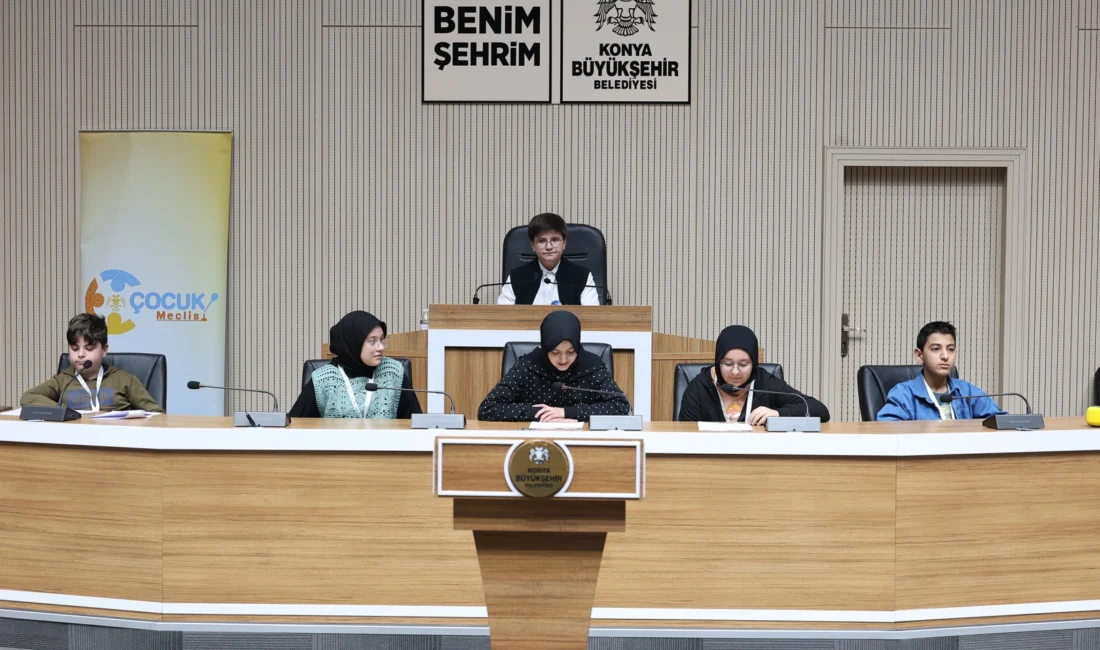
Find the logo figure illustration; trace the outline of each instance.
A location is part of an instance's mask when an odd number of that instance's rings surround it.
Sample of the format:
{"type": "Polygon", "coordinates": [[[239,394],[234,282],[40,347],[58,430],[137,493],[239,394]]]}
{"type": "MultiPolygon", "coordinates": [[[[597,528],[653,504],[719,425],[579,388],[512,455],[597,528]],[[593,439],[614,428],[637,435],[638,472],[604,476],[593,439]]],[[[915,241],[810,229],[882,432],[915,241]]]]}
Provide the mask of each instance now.
{"type": "Polygon", "coordinates": [[[599,7],[596,16],[598,26],[596,31],[601,30],[605,24],[614,24],[614,33],[625,37],[635,35],[639,30],[637,25],[647,25],[651,31],[655,31],[654,26],[656,17],[653,0],[597,0],[599,7]]]}
{"type": "Polygon", "coordinates": [[[541,465],[550,461],[550,451],[545,447],[540,446],[532,448],[529,452],[529,461],[537,465],[541,465]]]}

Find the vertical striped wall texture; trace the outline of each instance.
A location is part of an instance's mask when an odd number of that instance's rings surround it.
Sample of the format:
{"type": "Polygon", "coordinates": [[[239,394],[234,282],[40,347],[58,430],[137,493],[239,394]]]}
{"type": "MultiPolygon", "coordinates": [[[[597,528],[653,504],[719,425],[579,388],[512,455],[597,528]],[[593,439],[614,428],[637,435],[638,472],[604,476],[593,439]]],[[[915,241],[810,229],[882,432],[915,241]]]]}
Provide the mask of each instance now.
{"type": "Polygon", "coordinates": [[[689,106],[423,106],[420,100],[419,0],[6,0],[0,4],[0,165],[0,208],[8,242],[0,256],[10,306],[0,313],[0,402],[16,401],[22,389],[48,375],[67,317],[79,307],[77,132],[83,129],[230,130],[234,138],[227,382],[274,389],[286,402],[296,395],[301,360],[315,356],[332,320],[353,307],[381,314],[395,332],[414,329],[427,303],[468,301],[474,285],[497,278],[502,232],[545,209],[600,227],[609,237],[612,292],[618,304],[653,304],[657,331],[710,338],[724,325],[741,321],[757,329],[770,359],[784,363],[795,386],[815,392],[824,381],[854,383],[854,377],[819,377],[821,354],[839,354],[839,341],[820,340],[821,257],[844,251],[821,251],[821,167],[824,146],[1024,147],[1028,150],[1030,245],[1024,259],[1003,260],[1026,267],[1031,291],[1024,310],[1005,317],[1027,320],[1026,350],[1034,373],[1022,389],[1049,415],[1076,414],[1086,405],[1090,372],[1099,365],[1097,237],[1098,233],[1100,0],[694,0],[694,102],[689,106]]]}
{"type": "MultiPolygon", "coordinates": [[[[952,168],[855,167],[846,171],[845,186],[843,300],[853,326],[866,328],[867,332],[851,335],[848,356],[842,360],[842,375],[850,378],[865,364],[911,364],[918,327],[932,320],[950,320],[959,330],[958,364],[965,378],[994,393],[1000,385],[1002,306],[1001,282],[1005,212],[1005,173],[1004,169],[952,168]]],[[[834,408],[834,416],[844,420],[859,420],[858,399],[855,382],[841,383],[842,403],[834,408]]]]}

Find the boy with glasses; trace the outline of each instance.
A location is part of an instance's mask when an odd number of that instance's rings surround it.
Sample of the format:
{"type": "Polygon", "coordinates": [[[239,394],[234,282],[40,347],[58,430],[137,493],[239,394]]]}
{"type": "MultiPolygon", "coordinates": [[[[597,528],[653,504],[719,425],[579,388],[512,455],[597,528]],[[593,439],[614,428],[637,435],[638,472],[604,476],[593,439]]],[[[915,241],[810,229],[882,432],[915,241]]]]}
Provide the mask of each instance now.
{"type": "Polygon", "coordinates": [[[563,258],[567,242],[566,223],[561,216],[551,213],[543,213],[533,217],[528,226],[528,235],[536,260],[512,269],[497,300],[497,304],[572,305],[599,305],[600,301],[593,276],[587,269],[563,258]]]}

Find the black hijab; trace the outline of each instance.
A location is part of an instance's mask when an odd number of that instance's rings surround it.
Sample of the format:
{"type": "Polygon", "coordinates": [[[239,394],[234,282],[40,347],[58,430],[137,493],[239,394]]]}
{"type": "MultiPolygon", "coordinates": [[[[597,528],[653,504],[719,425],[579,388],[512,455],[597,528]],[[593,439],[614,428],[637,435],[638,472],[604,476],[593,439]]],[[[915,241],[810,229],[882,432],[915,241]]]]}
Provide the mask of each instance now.
{"type": "Polygon", "coordinates": [[[583,354],[583,348],[581,344],[581,325],[577,316],[571,312],[565,310],[553,311],[545,317],[540,328],[541,353],[539,358],[545,368],[555,375],[563,375],[577,368],[583,354]],[[571,366],[565,371],[558,370],[549,359],[549,352],[557,347],[562,341],[570,341],[577,353],[576,358],[571,366]]]}
{"type": "Polygon", "coordinates": [[[715,356],[715,364],[714,368],[719,386],[726,383],[721,371],[721,361],[730,350],[740,349],[746,352],[750,358],[752,365],[752,369],[748,381],[738,388],[746,387],[755,378],[758,362],[758,341],[756,335],[750,328],[739,325],[735,325],[724,328],[716,341],[715,356]]]}
{"type": "Polygon", "coordinates": [[[331,363],[342,368],[349,378],[364,377],[372,378],[376,368],[362,362],[361,353],[364,342],[375,327],[381,327],[385,337],[387,329],[386,324],[371,314],[364,311],[354,311],[347,314],[336,324],[330,328],[330,350],[335,356],[331,363]]]}

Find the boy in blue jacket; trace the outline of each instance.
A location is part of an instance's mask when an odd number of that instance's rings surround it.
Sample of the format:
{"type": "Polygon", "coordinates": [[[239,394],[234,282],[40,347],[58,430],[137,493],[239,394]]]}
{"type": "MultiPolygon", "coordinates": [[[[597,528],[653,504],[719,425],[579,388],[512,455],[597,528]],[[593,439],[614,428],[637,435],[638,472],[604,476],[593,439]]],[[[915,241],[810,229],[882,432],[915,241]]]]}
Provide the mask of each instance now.
{"type": "Polygon", "coordinates": [[[954,326],[947,322],[936,321],[925,325],[919,332],[914,357],[923,367],[922,373],[913,379],[898,384],[890,390],[886,403],[876,416],[879,421],[981,419],[993,415],[1006,413],[982,391],[968,382],[950,377],[956,361],[956,331],[954,326]],[[982,396],[975,399],[963,399],[942,403],[941,398],[948,394],[955,397],[982,396]]]}

